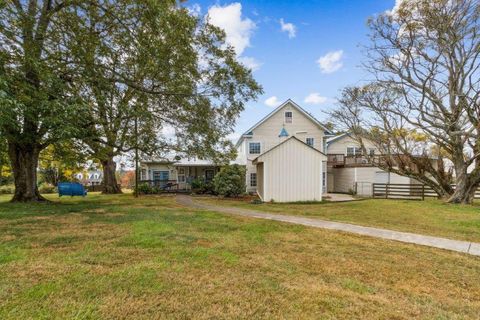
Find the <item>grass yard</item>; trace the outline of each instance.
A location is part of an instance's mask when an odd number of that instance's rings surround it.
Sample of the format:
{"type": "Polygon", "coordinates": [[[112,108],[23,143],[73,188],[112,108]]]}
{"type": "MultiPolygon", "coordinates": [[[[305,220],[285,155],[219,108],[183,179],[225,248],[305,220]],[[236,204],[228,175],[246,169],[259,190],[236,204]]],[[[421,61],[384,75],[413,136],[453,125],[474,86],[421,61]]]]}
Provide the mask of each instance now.
{"type": "MultiPolygon", "coordinates": [[[[152,196],[134,200],[131,195],[105,196],[92,194],[85,198],[52,198],[57,203],[36,205],[8,204],[5,196],[0,197],[0,319],[123,319],[190,319],[273,318],[332,319],[345,318],[388,319],[478,319],[480,310],[480,258],[423,247],[263,220],[251,219],[183,208],[176,204],[173,197],[152,196]]],[[[357,205],[365,209],[374,208],[379,216],[391,215],[396,202],[364,202],[352,204],[287,206],[291,213],[302,208],[304,214],[316,215],[315,210],[339,207],[345,221],[349,212],[357,205]]],[[[426,213],[431,208],[444,208],[454,218],[457,213],[464,220],[474,213],[465,208],[454,214],[453,209],[434,203],[399,203],[405,208],[417,206],[426,213]]],[[[255,206],[280,211],[279,205],[255,206]]]]}
{"type": "Polygon", "coordinates": [[[198,200],[222,206],[232,206],[280,214],[304,216],[342,222],[346,222],[366,226],[380,227],[394,230],[438,236],[461,240],[480,242],[480,203],[470,206],[455,205],[447,204],[435,199],[430,199],[423,201],[401,200],[369,199],[351,202],[294,203],[286,204],[274,203],[252,204],[248,201],[204,197],[198,200]]]}

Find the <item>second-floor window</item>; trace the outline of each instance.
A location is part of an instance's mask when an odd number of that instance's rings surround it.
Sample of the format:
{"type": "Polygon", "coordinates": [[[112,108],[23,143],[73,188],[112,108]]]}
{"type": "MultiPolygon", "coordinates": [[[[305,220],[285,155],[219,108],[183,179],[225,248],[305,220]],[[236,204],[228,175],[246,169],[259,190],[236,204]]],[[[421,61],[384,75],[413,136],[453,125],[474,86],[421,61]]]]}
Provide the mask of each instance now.
{"type": "Polygon", "coordinates": [[[306,138],[306,144],[312,147],[314,146],[314,138],[306,138]]]}
{"type": "Polygon", "coordinates": [[[347,147],[347,156],[361,155],[362,151],[361,153],[361,148],[359,147],[347,147]]]}
{"type": "Polygon", "coordinates": [[[252,154],[260,154],[261,152],[261,146],[259,142],[250,142],[249,145],[249,153],[252,154]]]}
{"type": "Polygon", "coordinates": [[[293,115],[294,114],[290,111],[286,111],[285,114],[285,123],[292,123],[293,115]]]}

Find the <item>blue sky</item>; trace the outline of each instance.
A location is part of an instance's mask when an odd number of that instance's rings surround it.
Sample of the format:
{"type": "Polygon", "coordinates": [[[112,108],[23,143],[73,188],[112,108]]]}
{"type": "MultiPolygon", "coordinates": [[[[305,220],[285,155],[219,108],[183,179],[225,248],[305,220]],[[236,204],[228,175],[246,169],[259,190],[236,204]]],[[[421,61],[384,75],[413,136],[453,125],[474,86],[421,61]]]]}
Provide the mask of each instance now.
{"type": "Polygon", "coordinates": [[[344,86],[362,83],[367,77],[360,67],[362,56],[361,44],[368,43],[366,22],[369,16],[393,9],[395,0],[359,0],[273,1],[190,1],[185,4],[192,10],[202,15],[209,14],[211,22],[225,29],[227,36],[227,41],[235,47],[239,59],[254,69],[255,79],[263,86],[265,93],[255,102],[250,102],[238,121],[233,140],[286,99],[291,98],[320,120],[325,121],[324,111],[332,107],[335,98],[344,86]]]}

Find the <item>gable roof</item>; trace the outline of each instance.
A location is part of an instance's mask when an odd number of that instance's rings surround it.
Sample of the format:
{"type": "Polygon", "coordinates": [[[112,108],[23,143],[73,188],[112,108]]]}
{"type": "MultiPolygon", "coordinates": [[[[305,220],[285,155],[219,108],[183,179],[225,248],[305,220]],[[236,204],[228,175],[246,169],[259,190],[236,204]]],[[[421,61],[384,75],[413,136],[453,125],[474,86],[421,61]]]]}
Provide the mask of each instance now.
{"type": "Polygon", "coordinates": [[[301,140],[295,137],[296,136],[291,136],[291,137],[278,144],[266,151],[261,154],[255,158],[252,162],[253,163],[254,163],[261,157],[270,152],[274,150],[280,146],[284,144],[293,139],[299,142],[303,145],[323,155],[324,156],[326,156],[326,154],[315,148],[307,144],[301,140]]]}
{"type": "Polygon", "coordinates": [[[237,142],[236,145],[238,147],[240,143],[244,138],[246,136],[250,136],[254,133],[252,131],[258,127],[266,121],[284,107],[288,104],[290,104],[295,108],[301,113],[313,122],[318,126],[325,131],[326,134],[329,134],[331,132],[327,128],[309,113],[307,111],[290,99],[288,99],[283,103],[272,111],[244,133],[241,136],[237,142]]]}
{"type": "Polygon", "coordinates": [[[343,133],[332,137],[326,140],[327,145],[344,137],[347,136],[351,137],[351,133],[349,132],[345,132],[347,133],[343,133]]]}

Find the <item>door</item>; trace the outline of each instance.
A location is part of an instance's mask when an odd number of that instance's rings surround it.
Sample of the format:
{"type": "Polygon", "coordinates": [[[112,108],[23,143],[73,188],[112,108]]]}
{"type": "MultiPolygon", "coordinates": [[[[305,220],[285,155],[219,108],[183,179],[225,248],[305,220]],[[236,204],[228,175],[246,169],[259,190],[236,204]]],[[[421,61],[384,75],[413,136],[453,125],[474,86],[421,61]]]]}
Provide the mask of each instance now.
{"type": "Polygon", "coordinates": [[[153,176],[154,184],[163,187],[167,182],[168,184],[169,176],[169,171],[165,171],[155,170],[153,172],[153,176]]]}
{"type": "Polygon", "coordinates": [[[213,180],[214,176],[214,170],[212,169],[208,169],[206,170],[205,171],[205,178],[206,182],[209,182],[213,180]]]}

